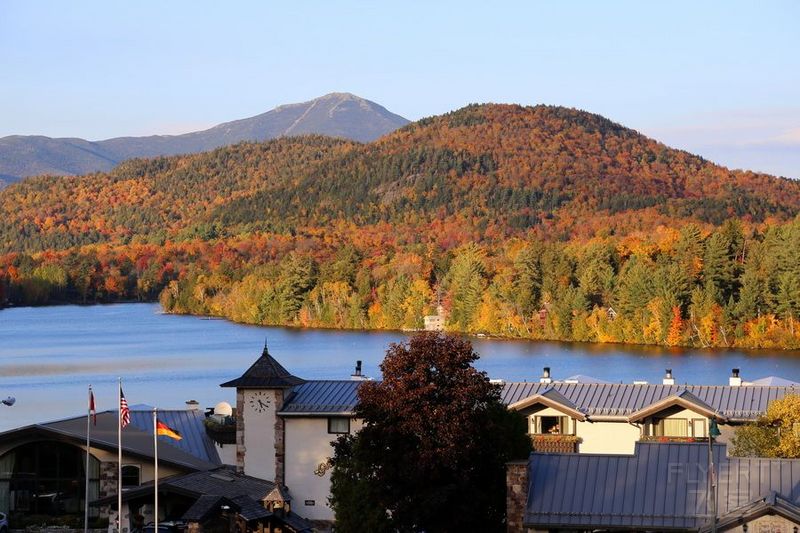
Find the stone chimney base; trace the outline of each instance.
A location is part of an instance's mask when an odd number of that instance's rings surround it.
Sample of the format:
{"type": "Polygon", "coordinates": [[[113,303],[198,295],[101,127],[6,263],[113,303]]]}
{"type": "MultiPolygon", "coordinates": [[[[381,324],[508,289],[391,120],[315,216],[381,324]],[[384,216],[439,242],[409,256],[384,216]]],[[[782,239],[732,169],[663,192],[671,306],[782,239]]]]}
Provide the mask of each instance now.
{"type": "Polygon", "coordinates": [[[527,531],[523,524],[528,496],[529,483],[528,472],[529,460],[515,461],[506,464],[507,482],[507,509],[506,513],[507,531],[510,533],[515,533],[527,531]]]}

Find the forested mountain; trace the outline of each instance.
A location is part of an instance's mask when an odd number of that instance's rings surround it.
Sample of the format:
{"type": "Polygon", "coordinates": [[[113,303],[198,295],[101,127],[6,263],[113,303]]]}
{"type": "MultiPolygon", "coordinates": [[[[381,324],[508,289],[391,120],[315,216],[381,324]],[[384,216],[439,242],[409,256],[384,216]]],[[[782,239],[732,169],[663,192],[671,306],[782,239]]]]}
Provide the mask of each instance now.
{"type": "Polygon", "coordinates": [[[29,179],[0,191],[0,265],[8,299],[23,304],[62,299],[84,301],[158,297],[170,311],[217,315],[251,323],[354,328],[415,328],[441,297],[450,329],[534,338],[709,346],[800,347],[800,332],[793,327],[800,303],[800,182],[749,172],[731,171],[683,151],[674,150],[597,115],[566,108],[544,106],[474,105],[414,123],[368,144],[317,136],[278,139],[263,143],[243,143],[201,154],[127,161],[110,172],[78,177],[29,179]]]}
{"type": "Polygon", "coordinates": [[[366,142],[371,141],[408,123],[406,119],[394,114],[377,104],[348,93],[333,93],[307,102],[280,106],[270,111],[253,117],[221,124],[207,130],[179,135],[158,135],[142,137],[123,137],[93,142],[75,138],[52,138],[41,136],[12,136],[0,138],[0,180],[13,181],[21,177],[46,174],[57,175],[73,175],[110,170],[122,160],[138,157],[196,153],[244,141],[260,141],[291,135],[318,134],[366,142]]]}

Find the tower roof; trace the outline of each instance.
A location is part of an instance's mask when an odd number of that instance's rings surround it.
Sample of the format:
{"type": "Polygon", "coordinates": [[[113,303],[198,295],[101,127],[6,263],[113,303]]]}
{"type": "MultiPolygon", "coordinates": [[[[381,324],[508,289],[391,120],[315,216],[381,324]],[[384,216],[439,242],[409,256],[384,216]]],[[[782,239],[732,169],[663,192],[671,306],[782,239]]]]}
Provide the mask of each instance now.
{"type": "Polygon", "coordinates": [[[236,379],[224,383],[219,386],[224,387],[251,388],[290,388],[296,385],[302,384],[306,381],[295,376],[288,371],[269,354],[266,344],[262,354],[243,375],[236,379]]]}

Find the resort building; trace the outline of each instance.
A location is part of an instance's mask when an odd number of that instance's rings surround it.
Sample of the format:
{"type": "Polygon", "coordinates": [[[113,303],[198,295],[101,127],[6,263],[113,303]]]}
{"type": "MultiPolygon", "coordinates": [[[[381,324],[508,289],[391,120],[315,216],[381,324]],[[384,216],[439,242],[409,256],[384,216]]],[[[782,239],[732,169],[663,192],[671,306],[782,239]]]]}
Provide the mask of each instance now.
{"type": "Polygon", "coordinates": [[[543,532],[640,531],[715,531],[794,533],[800,525],[800,459],[727,458],[725,444],[713,444],[713,477],[708,443],[639,442],[631,455],[603,454],[533,453],[528,461],[509,464],[507,474],[507,531],[543,532]]]}
{"type": "MultiPolygon", "coordinates": [[[[238,525],[240,531],[270,531],[293,532],[310,531],[311,525],[291,510],[291,500],[282,488],[275,486],[274,482],[237,473],[235,467],[222,464],[218,447],[212,438],[218,431],[208,431],[228,416],[224,414],[206,414],[190,406],[184,410],[158,410],[158,418],[181,435],[181,440],[158,436],[159,519],[161,523],[184,523],[192,533],[208,530],[232,530],[231,525],[238,525]]],[[[0,433],[0,512],[8,515],[13,528],[23,529],[29,525],[39,525],[48,518],[58,518],[60,522],[82,528],[85,506],[86,438],[87,420],[84,416],[28,426],[0,433]]],[[[137,405],[130,408],[131,422],[122,432],[122,507],[120,531],[126,533],[154,522],[154,455],[152,406],[137,405]]],[[[89,478],[90,526],[103,528],[107,524],[110,532],[116,530],[118,481],[119,477],[117,443],[118,410],[98,412],[96,424],[91,426],[89,453],[89,478]]]]}
{"type": "MultiPolygon", "coordinates": [[[[772,401],[800,391],[799,384],[773,377],[746,383],[735,368],[726,386],[680,385],[669,369],[660,383],[609,383],[582,375],[556,381],[547,367],[540,378],[529,382],[498,382],[504,404],[525,416],[534,451],[529,461],[509,466],[509,512],[519,530],[659,529],[698,530],[710,516],[705,495],[693,492],[691,501],[684,499],[687,490],[700,490],[697,480],[673,480],[673,468],[704,468],[701,451],[708,448],[709,421],[715,421],[722,433],[714,447],[717,464],[727,469],[771,469],[771,476],[732,497],[733,480],[717,513],[732,524],[744,515],[755,520],[762,513],[792,517],[800,496],[798,463],[726,459],[724,446],[737,425],[757,419],[772,401]],[[662,507],[664,489],[678,501],[662,507]],[[660,517],[661,522],[647,522],[645,516],[660,517]],[[682,518],[666,523],[671,512],[682,518]],[[587,517],[578,523],[574,516],[587,517]]],[[[349,380],[306,380],[291,374],[265,348],[259,358],[239,377],[221,385],[236,389],[236,408],[222,402],[207,414],[194,408],[159,412],[159,419],[182,434],[181,441],[159,436],[159,521],[185,521],[191,533],[229,528],[241,531],[304,531],[331,526],[334,516],[329,504],[331,443],[341,435],[356,433],[363,424],[356,416],[359,386],[365,381],[359,363],[349,380]]],[[[81,516],[85,500],[83,484],[86,446],[86,416],[0,432],[0,512],[8,512],[14,521],[31,514],[81,516]]],[[[121,533],[128,533],[140,524],[153,522],[154,485],[152,407],[133,406],[130,425],[123,432],[122,510],[121,533]]],[[[100,412],[91,433],[89,468],[91,515],[97,522],[116,519],[118,412],[100,412]]]]}
{"type": "Polygon", "coordinates": [[[538,383],[503,383],[502,398],[509,408],[521,412],[526,418],[535,450],[547,452],[632,454],[637,442],[658,441],[688,442],[705,440],[708,435],[708,421],[714,419],[723,434],[716,441],[727,443],[737,425],[755,420],[765,412],[770,402],[792,392],[800,394],[800,383],[772,377],[752,382],[744,382],[738,369],[733,369],[728,385],[678,385],[671,369],[667,369],[661,384],[635,383],[610,383],[584,376],[574,376],[561,381],[554,381],[546,367],[538,383]]]}
{"type": "MultiPolygon", "coordinates": [[[[28,426],[0,433],[0,511],[7,513],[13,522],[26,516],[75,516],[83,518],[85,501],[86,429],[86,415],[78,417],[28,426]]],[[[202,412],[190,410],[159,411],[159,418],[185,435],[180,442],[162,437],[159,448],[159,478],[217,467],[221,464],[212,442],[205,435],[202,412]]],[[[118,411],[106,411],[97,414],[97,424],[92,426],[89,453],[89,501],[117,494],[118,467],[117,436],[118,411]]],[[[134,406],[131,411],[131,423],[124,431],[122,451],[122,485],[125,490],[152,482],[154,477],[152,415],[152,408],[141,410],[143,406],[134,406]]],[[[109,506],[92,508],[90,518],[103,520],[117,514],[109,506]]],[[[140,510],[148,521],[152,521],[152,506],[140,510]]],[[[123,513],[123,527],[127,527],[127,513],[123,513]]]]}
{"type": "MultiPolygon", "coordinates": [[[[560,381],[553,380],[548,367],[536,382],[500,382],[503,402],[525,416],[535,451],[583,454],[631,455],[644,444],[690,444],[707,441],[709,419],[716,421],[722,433],[717,442],[726,443],[737,425],[757,419],[772,401],[792,392],[800,393],[800,385],[776,377],[746,383],[735,368],[727,386],[678,385],[670,369],[660,384],[634,383],[610,383],[584,376],[576,376],[560,381]]],[[[236,467],[244,474],[274,481],[288,489],[299,515],[321,522],[334,520],[328,503],[330,480],[328,460],[332,453],[331,443],[340,435],[357,431],[362,423],[355,416],[358,387],[363,379],[358,370],[349,380],[304,380],[293,375],[275,360],[265,348],[260,358],[240,377],[221,385],[237,389],[236,467]]]]}

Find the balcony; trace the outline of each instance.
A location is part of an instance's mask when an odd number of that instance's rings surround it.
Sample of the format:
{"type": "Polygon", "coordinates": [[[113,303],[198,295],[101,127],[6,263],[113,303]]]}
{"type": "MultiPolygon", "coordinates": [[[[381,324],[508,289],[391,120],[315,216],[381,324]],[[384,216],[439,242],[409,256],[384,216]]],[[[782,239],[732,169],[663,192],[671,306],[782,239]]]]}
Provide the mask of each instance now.
{"type": "Polygon", "coordinates": [[[530,434],[531,439],[534,451],[545,453],[578,453],[578,446],[582,439],[573,435],[551,434],[530,434]]]}
{"type": "Polygon", "coordinates": [[[640,436],[640,442],[676,443],[703,443],[708,442],[708,437],[693,437],[671,436],[640,436]]]}

